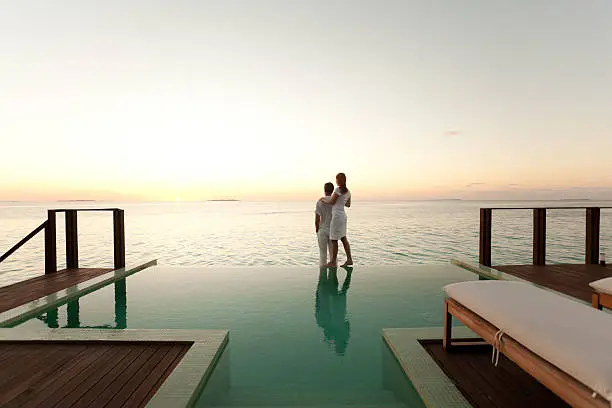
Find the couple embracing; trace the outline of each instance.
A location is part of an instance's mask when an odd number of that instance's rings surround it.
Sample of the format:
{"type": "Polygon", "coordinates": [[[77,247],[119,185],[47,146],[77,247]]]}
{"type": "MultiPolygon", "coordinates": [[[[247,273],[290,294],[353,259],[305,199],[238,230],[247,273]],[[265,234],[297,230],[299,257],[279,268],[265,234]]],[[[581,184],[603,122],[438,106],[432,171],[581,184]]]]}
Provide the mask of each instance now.
{"type": "Polygon", "coordinates": [[[324,185],[325,196],[319,199],[316,205],[315,214],[315,229],[317,233],[320,255],[320,265],[323,266],[333,267],[337,266],[338,240],[341,240],[347,257],[346,262],[341,266],[348,266],[353,264],[349,242],[346,236],[347,224],[347,218],[344,207],[351,207],[351,194],[346,185],[346,177],[344,173],[338,173],[336,177],[337,188],[334,189],[333,184],[329,182],[324,185]],[[327,263],[327,256],[328,250],[330,255],[330,261],[327,263]]]}

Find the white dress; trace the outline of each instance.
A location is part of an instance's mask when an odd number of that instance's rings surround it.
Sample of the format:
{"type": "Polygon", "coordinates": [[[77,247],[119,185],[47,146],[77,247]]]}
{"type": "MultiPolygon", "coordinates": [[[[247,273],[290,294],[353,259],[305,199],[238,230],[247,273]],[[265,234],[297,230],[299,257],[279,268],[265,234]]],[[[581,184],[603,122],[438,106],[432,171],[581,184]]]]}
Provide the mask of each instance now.
{"type": "Polygon", "coordinates": [[[332,208],[332,217],[330,227],[330,240],[339,240],[346,236],[347,226],[347,217],[345,211],[345,206],[351,195],[349,190],[344,194],[342,194],[339,187],[337,187],[334,192],[338,197],[335,203],[332,208]]]}

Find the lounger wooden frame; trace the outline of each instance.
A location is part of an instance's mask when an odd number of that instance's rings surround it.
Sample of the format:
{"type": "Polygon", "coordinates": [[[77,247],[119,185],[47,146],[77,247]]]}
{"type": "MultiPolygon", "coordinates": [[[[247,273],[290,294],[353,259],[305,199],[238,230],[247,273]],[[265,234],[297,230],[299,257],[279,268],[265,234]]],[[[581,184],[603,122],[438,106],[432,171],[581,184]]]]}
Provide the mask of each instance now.
{"type": "MultiPolygon", "coordinates": [[[[547,361],[543,359],[506,334],[501,338],[501,352],[522,369],[536,379],[570,405],[574,407],[587,407],[610,408],[610,403],[600,396],[593,397],[593,390],[586,386],[547,361]]],[[[495,336],[499,329],[453,299],[447,297],[444,304],[444,331],[443,346],[445,350],[465,345],[458,343],[452,344],[452,316],[456,318],[482,338],[487,344],[493,344],[495,336]]]]}
{"type": "Polygon", "coordinates": [[[600,292],[594,291],[593,290],[592,297],[592,306],[600,310],[604,307],[609,308],[607,309],[612,309],[612,295],[600,292]]]}

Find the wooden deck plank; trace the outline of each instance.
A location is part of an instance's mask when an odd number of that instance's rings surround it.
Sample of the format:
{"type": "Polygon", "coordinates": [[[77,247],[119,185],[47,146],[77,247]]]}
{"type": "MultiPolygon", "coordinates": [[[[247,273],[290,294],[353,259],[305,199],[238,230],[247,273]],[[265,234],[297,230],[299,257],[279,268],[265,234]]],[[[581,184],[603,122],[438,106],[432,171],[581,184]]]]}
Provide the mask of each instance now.
{"type": "Polygon", "coordinates": [[[30,349],[32,351],[16,353],[14,358],[5,362],[5,364],[0,371],[0,394],[5,386],[15,378],[20,376],[24,372],[30,371],[44,356],[44,351],[36,349],[30,349]]]}
{"type": "Polygon", "coordinates": [[[509,360],[502,356],[496,368],[491,362],[491,346],[485,346],[458,348],[450,352],[445,352],[442,347],[442,340],[429,340],[421,342],[431,356],[473,406],[480,408],[509,408],[533,406],[552,408],[561,407],[569,407],[566,403],[509,360]]]}
{"type": "Polygon", "coordinates": [[[108,359],[109,364],[101,366],[100,364],[93,364],[84,371],[78,374],[78,379],[72,381],[73,385],[75,385],[71,391],[66,393],[57,405],[65,407],[72,406],[112,369],[113,365],[112,363],[116,361],[120,361],[138,346],[136,345],[126,344],[128,345],[117,345],[112,347],[102,358],[108,359]]]}
{"type": "Polygon", "coordinates": [[[124,387],[129,380],[140,371],[142,367],[151,357],[157,350],[157,346],[154,344],[148,344],[145,350],[123,370],[119,372],[111,384],[105,389],[103,394],[99,395],[97,399],[92,403],[91,408],[111,406],[109,403],[124,387]]]}
{"type": "Polygon", "coordinates": [[[191,346],[191,344],[179,344],[173,345],[168,352],[160,362],[149,374],[134,393],[129,398],[126,403],[127,406],[144,406],[150,399],[182,358],[191,346]]]}
{"type": "MultiPolygon", "coordinates": [[[[172,345],[158,345],[152,355],[145,361],[140,369],[132,376],[109,402],[108,406],[119,406],[123,401],[127,402],[134,392],[145,382],[148,373],[151,373],[160,363],[172,348],[172,345]]],[[[127,405],[135,407],[138,405],[127,405]]]]}
{"type": "Polygon", "coordinates": [[[79,400],[75,402],[74,407],[78,407],[87,408],[93,406],[95,402],[115,380],[120,374],[124,370],[128,367],[145,351],[145,347],[133,347],[130,351],[124,358],[112,365],[110,370],[105,375],[99,379],[99,381],[86,391],[79,400]]]}
{"type": "Polygon", "coordinates": [[[508,265],[496,266],[493,268],[520,278],[585,301],[590,302],[591,298],[591,290],[589,283],[596,280],[612,276],[612,266],[591,265],[583,264],[562,264],[558,265],[508,265]]]}
{"type": "Polygon", "coordinates": [[[43,383],[53,378],[58,366],[60,367],[68,363],[86,349],[85,346],[68,346],[61,346],[48,350],[40,359],[40,363],[35,370],[22,373],[21,377],[16,379],[6,387],[0,391],[0,405],[7,407],[22,407],[22,401],[27,401],[33,393],[37,393],[37,388],[43,383]]]}
{"type": "Polygon", "coordinates": [[[154,342],[130,341],[115,342],[105,341],[38,341],[32,342],[8,341],[0,343],[0,353],[4,356],[12,356],[11,361],[16,364],[0,366],[0,406],[13,407],[118,407],[122,406],[141,407],[146,405],[184,356],[193,343],[189,342],[160,341],[154,342]]]}
{"type": "Polygon", "coordinates": [[[87,346],[88,350],[57,370],[53,376],[55,380],[52,385],[44,388],[23,406],[34,407],[40,406],[49,407],[54,406],[62,397],[66,393],[71,390],[64,387],[72,380],[72,376],[65,373],[80,372],[91,365],[103,355],[111,346],[105,344],[105,346],[94,348],[87,346]]]}
{"type": "Polygon", "coordinates": [[[113,270],[109,268],[79,268],[77,269],[66,269],[50,274],[40,276],[0,288],[0,312],[6,311],[42,297],[46,296],[96,277],[113,270]]]}

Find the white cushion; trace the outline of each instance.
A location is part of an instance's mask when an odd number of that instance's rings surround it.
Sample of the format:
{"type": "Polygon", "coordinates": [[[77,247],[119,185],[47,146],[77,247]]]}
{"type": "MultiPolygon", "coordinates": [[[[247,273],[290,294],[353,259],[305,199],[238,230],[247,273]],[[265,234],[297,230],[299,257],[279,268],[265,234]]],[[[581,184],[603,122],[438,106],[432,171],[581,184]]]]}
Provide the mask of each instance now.
{"type": "Polygon", "coordinates": [[[598,292],[612,295],[612,277],[609,277],[592,282],[589,284],[594,290],[598,292]]]}
{"type": "Polygon", "coordinates": [[[612,316],[589,306],[521,282],[497,281],[474,281],[452,284],[443,288],[447,296],[455,300],[495,326],[533,352],[590,388],[609,401],[612,401],[612,316]]]}

